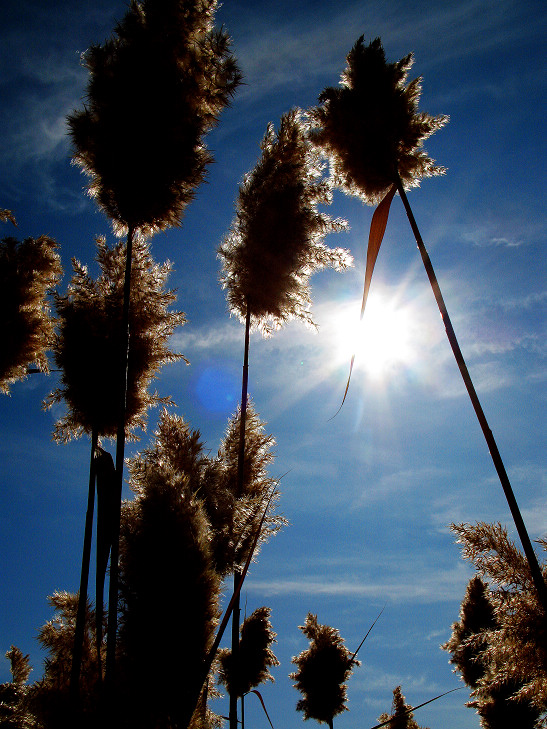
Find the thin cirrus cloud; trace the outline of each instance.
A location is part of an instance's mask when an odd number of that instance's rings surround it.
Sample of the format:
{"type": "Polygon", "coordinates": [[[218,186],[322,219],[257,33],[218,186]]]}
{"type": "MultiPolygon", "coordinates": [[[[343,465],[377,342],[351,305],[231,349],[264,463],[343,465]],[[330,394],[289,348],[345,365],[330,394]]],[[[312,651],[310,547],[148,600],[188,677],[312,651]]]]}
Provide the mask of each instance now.
{"type": "Polygon", "coordinates": [[[477,5],[474,0],[434,9],[425,15],[418,5],[414,11],[405,3],[395,3],[379,12],[377,5],[354,3],[339,10],[335,16],[318,16],[313,5],[314,18],[312,23],[305,10],[290,15],[290,19],[281,24],[277,15],[275,26],[268,20],[268,5],[261,4],[251,17],[231,19],[227,10],[225,21],[233,26],[236,43],[235,49],[244,71],[247,86],[241,91],[246,96],[268,93],[283,86],[288,87],[310,82],[315,77],[319,79],[341,72],[347,52],[362,32],[368,40],[380,35],[390,47],[401,47],[407,53],[415,48],[407,47],[410,39],[420,47],[427,46],[430,51],[421,61],[421,65],[427,67],[446,64],[452,58],[470,58],[486,53],[497,46],[519,41],[529,36],[529,29],[520,24],[512,2],[497,3],[496,16],[501,19],[496,26],[492,28],[492,15],[488,4],[477,5]],[[443,39],[449,36],[452,42],[446,44],[443,39]]]}
{"type": "Polygon", "coordinates": [[[373,576],[366,571],[366,563],[370,564],[370,559],[365,560],[361,572],[341,577],[335,574],[326,578],[323,564],[315,577],[311,566],[307,565],[306,573],[284,577],[277,577],[273,574],[266,580],[255,579],[251,574],[246,583],[246,588],[249,592],[261,594],[267,597],[274,596],[323,596],[376,599],[397,603],[401,601],[408,603],[430,604],[460,599],[469,578],[470,571],[468,566],[462,562],[458,562],[445,570],[435,566],[413,564],[413,570],[406,569],[394,570],[391,562],[388,568],[379,564],[379,559],[374,557],[375,571],[373,576]]]}

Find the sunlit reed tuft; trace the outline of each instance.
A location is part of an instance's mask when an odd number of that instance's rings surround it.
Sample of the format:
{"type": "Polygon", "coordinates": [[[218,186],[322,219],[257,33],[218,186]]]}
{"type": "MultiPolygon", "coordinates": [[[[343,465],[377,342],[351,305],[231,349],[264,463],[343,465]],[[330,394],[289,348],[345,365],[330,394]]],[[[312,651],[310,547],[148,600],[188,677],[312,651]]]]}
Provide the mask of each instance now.
{"type": "Polygon", "coordinates": [[[254,688],[267,681],[275,681],[269,669],[274,666],[278,666],[279,662],[271,649],[272,644],[276,642],[276,634],[273,630],[270,620],[271,609],[267,607],[259,607],[250,616],[243,621],[238,653],[238,669],[234,667],[233,655],[231,649],[221,649],[218,654],[220,682],[226,686],[230,694],[242,697],[254,688]]]}
{"type": "MultiPolygon", "coordinates": [[[[32,710],[36,714],[35,723],[30,726],[59,727],[66,726],[67,706],[69,699],[69,688],[78,602],[78,595],[59,590],[47,599],[55,611],[55,616],[41,627],[38,634],[38,640],[47,653],[43,678],[33,687],[34,691],[32,710]]],[[[89,717],[90,725],[97,720],[97,691],[99,682],[97,652],[94,636],[95,613],[90,604],[86,601],[84,639],[82,649],[82,666],[80,688],[82,715],[89,717]]]]}
{"type": "Polygon", "coordinates": [[[393,691],[391,714],[383,713],[379,718],[379,722],[389,722],[386,729],[429,729],[426,727],[420,727],[414,718],[411,706],[406,702],[400,686],[397,686],[393,691]]]}
{"type": "MultiPolygon", "coordinates": [[[[89,274],[87,268],[77,261],[73,261],[74,273],[66,295],[57,297],[56,306],[59,322],[58,331],[53,349],[57,366],[62,370],[61,385],[47,398],[46,407],[64,401],[67,407],[67,413],[57,421],[54,433],[56,440],[63,441],[97,430],[99,436],[115,437],[118,415],[118,392],[117,367],[120,357],[120,335],[122,314],[125,260],[125,246],[122,242],[109,249],[103,239],[99,239],[97,257],[101,273],[95,281],[89,274]]],[[[126,430],[129,435],[136,427],[144,427],[148,407],[166,400],[147,390],[162,365],[183,359],[183,355],[173,353],[166,343],[174,329],[185,322],[183,312],[169,312],[168,307],[177,297],[164,287],[171,268],[169,263],[158,265],[153,261],[146,243],[137,240],[133,248],[132,278],[130,319],[131,335],[129,346],[126,430]]]]}
{"type": "Polygon", "coordinates": [[[47,351],[52,345],[54,326],[46,296],[60,281],[62,271],[56,243],[46,235],[35,238],[28,238],[21,242],[9,237],[0,241],[0,309],[2,313],[0,328],[2,343],[0,350],[0,392],[8,394],[11,384],[27,375],[29,365],[34,365],[43,372],[48,372],[47,351]]]}
{"type": "Polygon", "coordinates": [[[317,204],[329,204],[332,190],[321,177],[322,169],[318,153],[309,144],[301,114],[295,109],[282,117],[277,135],[271,123],[261,144],[262,154],[256,166],[245,178],[239,190],[235,219],[219,251],[223,266],[221,281],[227,293],[230,311],[244,321],[249,308],[252,325],[267,334],[295,317],[313,325],[309,279],[316,270],[329,266],[341,271],[352,263],[349,252],[341,248],[331,249],[322,241],[328,233],[346,230],[346,221],[331,218],[317,209],[317,204]]]}
{"type": "Polygon", "coordinates": [[[126,15],[116,28],[113,36],[102,45],[94,45],[82,56],[90,76],[84,108],[69,117],[69,127],[74,147],[74,160],[91,178],[89,192],[112,220],[118,233],[123,234],[128,225],[144,235],[179,224],[184,209],[194,196],[196,187],[203,181],[206,167],[213,160],[202,138],[215,125],[222,110],[229,102],[242,77],[230,49],[230,41],[225,31],[213,29],[217,0],[144,0],[140,2],[133,1],[126,15]]]}
{"type": "Polygon", "coordinates": [[[346,683],[354,667],[360,664],[347,649],[338,631],[330,626],[319,624],[316,615],[308,613],[304,626],[298,626],[310,642],[310,647],[291,660],[299,669],[289,676],[295,682],[294,686],[302,693],[302,698],[298,702],[296,708],[304,713],[304,719],[312,718],[332,726],[333,717],[347,710],[347,688],[346,683]]]}
{"type": "Polygon", "coordinates": [[[265,426],[250,400],[247,405],[245,424],[245,440],[243,478],[241,491],[238,476],[238,465],[241,425],[241,408],[237,410],[230,420],[215,463],[217,469],[216,478],[205,484],[206,502],[224,504],[223,511],[211,511],[210,516],[215,532],[215,550],[217,569],[224,574],[232,573],[235,568],[242,568],[245,563],[268,501],[270,506],[261,528],[260,535],[254,555],[257,556],[260,546],[287,524],[286,519],[274,511],[280,496],[275,480],[268,475],[268,468],[274,460],[273,450],[275,439],[265,431],[265,426]]]}
{"type": "MultiPolygon", "coordinates": [[[[443,647],[452,653],[454,663],[472,689],[473,704],[483,719],[483,727],[489,726],[489,717],[494,721],[494,713],[505,720],[512,716],[511,726],[532,727],[539,715],[547,712],[547,631],[544,608],[536,590],[527,559],[517,548],[502,525],[479,522],[475,524],[452,524],[451,528],[462,547],[462,556],[474,565],[479,576],[488,581],[487,589],[468,588],[462,607],[461,622],[453,624],[453,636],[443,647]],[[475,624],[468,618],[470,610],[477,612],[480,602],[486,602],[490,615],[475,624]],[[467,645],[474,655],[476,663],[471,673],[467,664],[466,653],[461,650],[467,645]]],[[[541,564],[543,578],[547,578],[547,564],[541,564]]],[[[540,538],[539,544],[547,550],[547,541],[540,538]]]]}
{"type": "Polygon", "coordinates": [[[448,121],[448,116],[432,116],[424,112],[418,112],[418,103],[421,91],[421,78],[406,83],[408,72],[413,62],[412,53],[395,63],[387,63],[383,47],[378,37],[366,46],[362,35],[348,54],[346,68],[341,75],[340,88],[327,87],[319,97],[319,105],[308,112],[313,128],[310,139],[329,156],[333,182],[347,193],[360,197],[364,202],[374,205],[380,201],[395,182],[398,172],[405,188],[418,186],[422,178],[445,173],[445,169],[436,165],[423,149],[423,141],[448,121]]]}
{"type": "Polygon", "coordinates": [[[5,656],[10,662],[10,669],[12,676],[12,683],[20,686],[26,683],[32,670],[29,660],[29,655],[24,655],[18,647],[12,645],[5,655],[5,656]]]}

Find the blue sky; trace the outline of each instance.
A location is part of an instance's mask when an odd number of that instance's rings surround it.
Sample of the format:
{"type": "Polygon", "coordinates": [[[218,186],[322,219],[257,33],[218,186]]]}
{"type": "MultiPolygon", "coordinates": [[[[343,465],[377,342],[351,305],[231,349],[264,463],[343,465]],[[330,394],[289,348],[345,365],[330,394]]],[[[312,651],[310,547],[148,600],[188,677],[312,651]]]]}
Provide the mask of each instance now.
{"type": "MultiPolygon", "coordinates": [[[[240,394],[243,327],[228,314],[215,252],[231,222],[239,181],[256,162],[265,126],[293,106],[311,107],[324,87],[337,85],[349,49],[362,33],[367,41],[380,35],[390,62],[415,52],[411,76],[424,76],[421,110],[450,116],[450,123],[426,142],[427,152],[449,171],[408,194],[435,268],[459,341],[533,540],[547,533],[545,438],[546,320],[544,163],[545,9],[540,2],[469,0],[462,2],[272,2],[226,1],[216,16],[232,37],[245,82],[207,141],[216,161],[179,229],[154,237],[151,249],[158,262],[170,258],[175,269],[170,280],[189,322],[173,336],[173,346],[192,362],[167,366],[156,384],[160,393],[174,397],[178,413],[200,432],[208,450],[215,451],[240,394]]],[[[245,585],[247,610],[269,604],[278,636],[276,682],[262,691],[275,727],[299,727],[303,718],[293,710],[299,697],[288,678],[292,658],[306,646],[298,628],[309,610],[338,630],[354,650],[383,606],[385,610],[361,652],[363,663],[349,682],[350,710],[334,721],[342,729],[366,729],[390,706],[393,687],[399,684],[412,705],[461,685],[439,645],[447,639],[470,573],[446,525],[454,521],[501,521],[514,531],[501,488],[456,366],[399,197],[395,197],[369,300],[371,320],[344,408],[333,421],[344,390],[352,347],[345,332],[359,311],[371,208],[336,193],[329,213],[347,218],[352,229],[327,241],[351,249],[356,267],[348,273],[323,272],[312,278],[316,334],[295,323],[266,340],[255,334],[251,339],[250,394],[277,443],[272,475],[281,477],[281,509],[291,524],[265,546],[245,585]]],[[[36,2],[7,0],[0,35],[0,207],[14,211],[20,228],[3,227],[3,236],[52,235],[59,243],[65,272],[61,292],[68,283],[73,255],[93,267],[95,235],[112,235],[107,221],[84,193],[85,178],[71,164],[64,117],[82,102],[87,78],[78,57],[91,42],[103,42],[126,9],[118,0],[36,2]]],[[[0,399],[0,653],[14,643],[31,656],[35,678],[40,676],[43,657],[34,636],[51,614],[45,598],[55,590],[77,590],[86,498],[89,443],[83,440],[59,447],[50,438],[57,411],[44,413],[39,406],[57,379],[34,374],[0,399]]],[[[415,713],[418,724],[436,729],[476,729],[479,725],[463,689],[415,713]]],[[[257,728],[268,724],[250,698],[246,718],[257,728]]],[[[153,411],[139,447],[147,445],[156,415],[153,411]]],[[[0,662],[0,681],[9,680],[8,661],[0,662]]]]}

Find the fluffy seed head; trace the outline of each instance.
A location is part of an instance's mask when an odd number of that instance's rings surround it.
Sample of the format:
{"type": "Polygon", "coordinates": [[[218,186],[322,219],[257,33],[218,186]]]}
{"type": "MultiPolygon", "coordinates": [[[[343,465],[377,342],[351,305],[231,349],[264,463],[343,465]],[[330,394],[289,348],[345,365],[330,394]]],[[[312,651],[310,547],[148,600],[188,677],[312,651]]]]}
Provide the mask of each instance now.
{"type": "Polygon", "coordinates": [[[361,35],[347,56],[347,66],[341,76],[340,88],[326,88],[319,97],[320,104],[309,112],[313,130],[310,137],[330,159],[333,182],[347,193],[360,197],[366,203],[376,205],[393,185],[398,171],[405,188],[418,186],[421,178],[445,173],[445,169],[436,165],[423,149],[423,141],[448,121],[448,116],[433,116],[417,110],[421,89],[421,78],[415,79],[406,85],[407,74],[413,62],[412,53],[395,63],[387,63],[381,40],[377,38],[366,46],[361,35]]]}
{"type": "Polygon", "coordinates": [[[54,323],[50,316],[50,309],[45,296],[58,284],[62,274],[60,259],[56,251],[57,243],[47,236],[41,236],[36,239],[28,238],[21,242],[11,238],[6,238],[0,242],[0,309],[1,313],[0,332],[3,344],[0,350],[0,391],[8,394],[10,384],[26,376],[28,365],[33,364],[46,373],[49,369],[45,351],[52,345],[54,323]]]}
{"type": "Polygon", "coordinates": [[[203,136],[216,124],[219,114],[228,103],[241,79],[236,63],[229,50],[230,40],[223,31],[214,31],[213,23],[217,0],[133,0],[127,14],[117,26],[113,37],[102,45],[94,45],[83,56],[90,73],[86,103],[83,109],[69,116],[68,123],[75,151],[74,160],[91,178],[89,191],[113,222],[117,233],[123,234],[128,225],[144,234],[178,225],[184,210],[193,197],[197,186],[203,181],[206,166],[213,160],[203,141],[203,136]]]}
{"type": "Polygon", "coordinates": [[[305,719],[312,718],[320,722],[329,723],[337,715],[346,710],[347,690],[346,682],[351,674],[353,667],[360,664],[350,654],[337,630],[329,626],[319,624],[316,615],[308,613],[305,624],[299,628],[310,641],[310,647],[291,660],[298,666],[298,670],[289,676],[296,681],[295,686],[304,696],[297,704],[297,710],[303,712],[305,719]]]}
{"type": "MultiPolygon", "coordinates": [[[[125,265],[125,246],[122,242],[110,249],[103,240],[99,238],[97,259],[102,272],[96,280],[90,277],[85,266],[73,260],[74,274],[66,295],[55,299],[59,325],[53,348],[56,364],[62,371],[62,386],[51,393],[46,402],[46,407],[64,400],[68,409],[66,415],[58,421],[54,433],[55,440],[63,441],[97,429],[100,436],[114,437],[117,429],[119,393],[119,371],[125,265]]],[[[151,406],[165,400],[147,391],[150,382],[163,364],[185,358],[168,349],[166,342],[176,326],[182,325],[185,320],[183,312],[168,312],[168,307],[177,297],[164,287],[171,267],[169,263],[160,266],[153,261],[146,243],[136,240],[133,247],[132,278],[129,324],[130,328],[126,425],[128,435],[135,427],[144,427],[146,410],[151,406]]]]}
{"type": "Polygon", "coordinates": [[[249,306],[252,325],[268,334],[294,317],[311,324],[309,278],[315,271],[328,266],[341,270],[352,264],[347,250],[329,248],[322,241],[328,233],[347,229],[346,221],[334,219],[316,209],[318,204],[330,202],[331,190],[325,181],[321,180],[321,166],[318,153],[309,144],[302,116],[296,109],[283,116],[277,134],[270,123],[262,143],[262,155],[255,168],[245,178],[240,188],[234,222],[218,253],[223,265],[221,283],[226,290],[230,311],[244,320],[249,306]]]}

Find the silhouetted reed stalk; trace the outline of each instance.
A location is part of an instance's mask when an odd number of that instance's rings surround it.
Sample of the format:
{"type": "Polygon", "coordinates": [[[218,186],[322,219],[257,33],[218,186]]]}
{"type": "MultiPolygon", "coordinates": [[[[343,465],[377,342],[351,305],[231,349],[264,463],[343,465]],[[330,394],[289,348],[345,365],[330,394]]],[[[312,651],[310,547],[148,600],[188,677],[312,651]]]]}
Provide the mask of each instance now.
{"type": "Polygon", "coordinates": [[[69,125],[77,162],[91,178],[89,191],[113,223],[117,233],[127,230],[127,242],[123,313],[119,360],[115,360],[114,376],[119,389],[118,418],[116,438],[116,468],[119,500],[113,527],[109,597],[106,673],[107,684],[112,688],[114,676],[118,599],[119,524],[125,450],[129,328],[129,304],[133,236],[147,236],[180,224],[182,215],[204,178],[206,167],[213,160],[202,139],[216,124],[220,113],[229,102],[242,77],[230,50],[230,38],[222,31],[216,31],[213,25],[216,0],[199,3],[178,3],[174,0],[158,3],[145,0],[132,4],[122,21],[117,24],[114,35],[102,45],[94,45],[86,52],[85,61],[90,73],[86,103],[84,109],[69,116],[69,125]],[[141,112],[136,122],[134,112],[138,106],[141,112]]]}
{"type": "Polygon", "coordinates": [[[129,324],[131,286],[132,249],[135,229],[130,224],[127,235],[126,255],[120,347],[120,354],[118,375],[119,383],[118,421],[116,443],[116,457],[115,461],[117,488],[116,511],[113,520],[113,526],[110,565],[107,642],[105,683],[110,691],[113,686],[115,671],[115,661],[117,629],[119,567],[119,548],[121,505],[125,448],[125,433],[130,329],[129,324]]]}
{"type": "Polygon", "coordinates": [[[404,206],[411,227],[445,327],[446,333],[466,388],[480,425],[501,484],[528,562],[532,578],[542,605],[547,614],[547,589],[532,545],[493,434],[489,426],[472,381],[462,353],[445,304],[438,281],[416,222],[405,191],[399,175],[397,175],[396,185],[404,206]]]}
{"type": "MultiPolygon", "coordinates": [[[[197,674],[194,686],[189,689],[190,695],[193,691],[194,696],[193,700],[188,702],[188,706],[197,706],[201,692],[206,681],[228,624],[232,616],[235,604],[239,601],[241,589],[257,546],[259,539],[270,504],[276,492],[276,487],[274,486],[269,497],[260,521],[253,536],[253,540],[242,571],[236,586],[218,629],[215,639],[207,657],[197,674]]],[[[193,712],[189,712],[188,714],[182,717],[181,726],[186,728],[192,717],[193,712]]]]}
{"type": "MultiPolygon", "coordinates": [[[[243,494],[244,484],[245,439],[248,390],[249,351],[250,339],[251,306],[247,305],[245,321],[244,358],[242,372],[242,387],[240,421],[240,432],[238,458],[237,499],[243,494]]],[[[241,580],[241,573],[239,568],[235,567],[234,572],[234,591],[235,601],[233,606],[232,621],[231,646],[235,669],[238,670],[239,652],[240,606],[240,590],[238,586],[241,580]]],[[[229,715],[230,729],[237,729],[237,697],[236,693],[230,693],[229,706],[229,715]]]]}
{"type": "Polygon", "coordinates": [[[86,618],[88,586],[92,539],[95,497],[95,469],[94,465],[95,453],[98,442],[98,432],[95,427],[92,432],[89,476],[88,499],[85,524],[81,574],[74,639],[70,680],[70,691],[73,707],[77,708],[79,697],[79,683],[86,618]]]}

